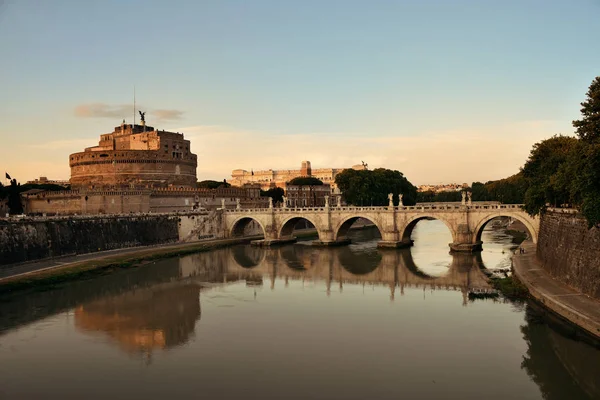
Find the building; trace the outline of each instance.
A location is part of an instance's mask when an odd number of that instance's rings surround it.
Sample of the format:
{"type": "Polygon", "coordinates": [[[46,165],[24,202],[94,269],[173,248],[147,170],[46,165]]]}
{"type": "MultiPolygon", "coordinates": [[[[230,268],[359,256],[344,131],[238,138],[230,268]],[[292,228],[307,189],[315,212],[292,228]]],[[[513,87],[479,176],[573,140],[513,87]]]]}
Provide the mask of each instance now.
{"type": "Polygon", "coordinates": [[[40,176],[40,177],[36,179],[31,181],[27,181],[26,184],[45,185],[55,185],[59,186],[68,187],[71,183],[67,180],[51,180],[46,177],[42,176],[40,176]]]}
{"type": "Polygon", "coordinates": [[[71,170],[71,190],[57,191],[32,190],[22,193],[22,197],[25,213],[32,215],[115,214],[181,212],[204,209],[247,207],[268,207],[268,199],[260,196],[260,185],[247,184],[237,187],[210,189],[196,187],[196,176],[197,156],[190,151],[190,142],[184,139],[183,134],[156,130],[142,121],[142,125],[129,125],[124,123],[111,133],[101,135],[99,145],[87,148],[82,152],[71,154],[69,158],[71,170]]]}
{"type": "Polygon", "coordinates": [[[326,202],[326,197],[329,197],[330,205],[332,197],[331,188],[330,184],[316,185],[285,185],[286,206],[290,207],[324,207],[326,202]]]}
{"type": "Polygon", "coordinates": [[[190,142],[184,139],[184,134],[157,130],[142,121],[142,125],[123,124],[114,128],[113,132],[101,135],[98,146],[86,148],[83,152],[71,154],[69,160],[71,171],[71,177],[70,181],[72,189],[113,187],[132,188],[195,187],[196,181],[197,156],[190,151],[190,142]]]}
{"type": "MultiPolygon", "coordinates": [[[[248,183],[260,184],[262,190],[268,190],[269,188],[278,187],[285,188],[285,184],[294,178],[310,176],[317,178],[330,186],[332,195],[340,195],[339,191],[335,182],[335,176],[347,168],[330,168],[312,169],[310,161],[302,161],[300,169],[292,170],[274,170],[250,171],[238,169],[232,171],[232,178],[227,182],[234,186],[241,186],[248,183]]],[[[367,164],[357,164],[350,168],[357,170],[363,170],[367,169],[367,164]]]]}

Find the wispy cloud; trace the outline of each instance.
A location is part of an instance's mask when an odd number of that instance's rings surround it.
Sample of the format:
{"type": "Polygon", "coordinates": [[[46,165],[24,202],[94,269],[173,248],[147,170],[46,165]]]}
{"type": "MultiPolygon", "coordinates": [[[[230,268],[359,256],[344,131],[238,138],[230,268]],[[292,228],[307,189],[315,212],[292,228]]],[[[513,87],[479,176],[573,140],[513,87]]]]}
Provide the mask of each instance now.
{"type": "Polygon", "coordinates": [[[181,119],[184,113],[183,111],[167,109],[159,109],[151,111],[151,115],[159,120],[177,120],[181,119]]]}
{"type": "Polygon", "coordinates": [[[132,105],[111,105],[103,103],[91,103],[89,104],[82,104],[75,107],[74,111],[74,115],[78,117],[85,118],[123,118],[132,114],[132,105]]]}
{"type": "MultiPolygon", "coordinates": [[[[131,104],[112,105],[104,103],[90,103],[88,104],[80,104],[74,108],[74,115],[81,118],[108,118],[113,119],[128,118],[133,114],[133,109],[131,104]]],[[[150,109],[148,113],[158,121],[178,120],[182,118],[184,113],[183,111],[172,109],[150,109]]],[[[140,105],[135,108],[143,111],[147,109],[145,106],[140,105]]],[[[136,112],[136,117],[138,116],[136,112]]]]}

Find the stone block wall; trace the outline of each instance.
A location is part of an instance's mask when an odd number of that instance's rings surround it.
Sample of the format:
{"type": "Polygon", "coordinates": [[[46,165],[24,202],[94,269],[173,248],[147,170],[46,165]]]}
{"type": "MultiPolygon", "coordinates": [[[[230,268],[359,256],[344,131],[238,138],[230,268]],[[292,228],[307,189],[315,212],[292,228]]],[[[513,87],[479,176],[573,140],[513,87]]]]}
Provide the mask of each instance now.
{"type": "Polygon", "coordinates": [[[218,239],[226,236],[224,230],[220,211],[213,210],[209,212],[176,213],[156,215],[81,216],[77,217],[53,217],[17,220],[0,219],[0,266],[40,259],[130,247],[218,239]]]}
{"type": "Polygon", "coordinates": [[[594,298],[600,299],[600,230],[596,227],[588,229],[587,221],[579,215],[574,213],[567,213],[557,210],[547,212],[541,219],[540,230],[537,249],[537,255],[545,270],[554,278],[594,298]]]}

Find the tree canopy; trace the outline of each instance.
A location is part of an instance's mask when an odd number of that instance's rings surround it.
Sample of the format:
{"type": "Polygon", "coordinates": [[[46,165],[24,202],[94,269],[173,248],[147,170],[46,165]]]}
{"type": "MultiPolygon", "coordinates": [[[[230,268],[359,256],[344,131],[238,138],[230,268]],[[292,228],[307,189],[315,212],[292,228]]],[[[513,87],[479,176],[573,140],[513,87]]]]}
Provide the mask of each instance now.
{"type": "Polygon", "coordinates": [[[197,187],[200,188],[214,189],[219,188],[227,188],[231,186],[229,183],[227,183],[225,179],[222,181],[209,180],[205,180],[198,182],[197,183],[197,187]]]}
{"type": "Polygon", "coordinates": [[[573,125],[579,138],[564,136],[555,136],[535,144],[522,170],[527,186],[525,194],[525,208],[530,214],[535,215],[543,212],[548,205],[555,206],[569,205],[577,207],[587,219],[590,225],[600,225],[600,77],[595,77],[587,93],[587,99],[581,104],[582,119],[573,121],[573,125]]]}
{"type": "Polygon", "coordinates": [[[285,194],[284,189],[277,187],[275,188],[271,188],[266,191],[261,190],[260,192],[260,196],[265,197],[270,197],[272,198],[274,203],[279,203],[283,202],[283,198],[284,194],[285,194]]]}
{"type": "Polygon", "coordinates": [[[359,206],[364,205],[384,206],[389,204],[388,194],[392,192],[394,204],[398,205],[399,194],[403,194],[403,205],[415,205],[417,197],[417,188],[407,180],[401,172],[382,168],[373,170],[361,170],[347,169],[343,171],[336,176],[335,181],[347,203],[359,206]]]}
{"type": "Polygon", "coordinates": [[[589,142],[597,140],[600,138],[600,76],[594,79],[591,84],[587,93],[586,92],[587,97],[584,102],[580,103],[582,107],[581,109],[582,119],[573,121],[573,125],[576,129],[576,132],[580,139],[589,142]]]}
{"type": "Polygon", "coordinates": [[[287,182],[288,185],[307,186],[316,186],[323,185],[323,182],[317,178],[313,177],[297,177],[287,182]]]}

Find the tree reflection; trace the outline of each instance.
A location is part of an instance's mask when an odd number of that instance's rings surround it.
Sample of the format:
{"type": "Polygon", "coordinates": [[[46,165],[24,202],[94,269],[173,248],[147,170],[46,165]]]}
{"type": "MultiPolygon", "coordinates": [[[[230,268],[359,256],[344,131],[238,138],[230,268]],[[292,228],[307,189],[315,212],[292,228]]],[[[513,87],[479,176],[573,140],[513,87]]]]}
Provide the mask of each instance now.
{"type": "Polygon", "coordinates": [[[577,399],[595,399],[600,398],[600,350],[569,337],[569,327],[547,315],[543,316],[544,312],[537,306],[533,304],[527,304],[525,316],[526,324],[520,328],[528,347],[527,351],[523,358],[521,366],[538,386],[544,398],[548,400],[577,399]]]}

